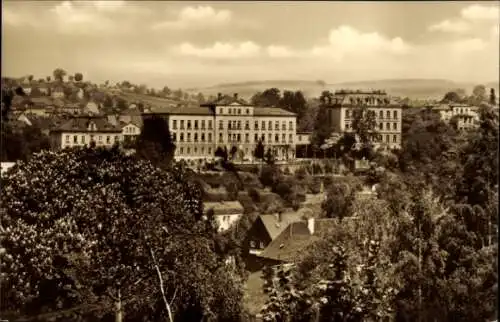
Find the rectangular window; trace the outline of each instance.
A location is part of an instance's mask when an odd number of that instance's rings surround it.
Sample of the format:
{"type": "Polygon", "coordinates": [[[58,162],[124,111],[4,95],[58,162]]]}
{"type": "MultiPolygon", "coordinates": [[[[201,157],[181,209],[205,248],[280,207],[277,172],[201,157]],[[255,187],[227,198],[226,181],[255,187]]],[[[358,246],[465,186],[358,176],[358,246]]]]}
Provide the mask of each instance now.
{"type": "Polygon", "coordinates": [[[286,131],[286,123],[284,120],[282,123],[282,130],[285,131],[286,131]]]}
{"type": "Polygon", "coordinates": [[[237,121],[237,129],[240,130],[241,130],[241,121],[237,121]]]}
{"type": "Polygon", "coordinates": [[[258,135],[256,132],[254,135],[254,142],[258,142],[258,135]]]}
{"type": "Polygon", "coordinates": [[[204,142],[205,142],[205,135],[203,132],[201,135],[201,141],[204,142]]]}
{"type": "Polygon", "coordinates": [[[233,134],[232,138],[233,142],[236,142],[237,140],[237,135],[235,134],[233,134]]]}
{"type": "Polygon", "coordinates": [[[180,142],[184,142],[184,134],[182,133],[180,133],[180,142]]]}
{"type": "Polygon", "coordinates": [[[196,155],[198,151],[196,146],[195,148],[194,146],[194,154],[196,155]]]}
{"type": "Polygon", "coordinates": [[[224,129],[223,122],[223,120],[220,120],[219,123],[219,129],[224,129]]]}
{"type": "Polygon", "coordinates": [[[106,143],[109,144],[111,143],[111,137],[108,135],[106,138],[106,143]]]}
{"type": "Polygon", "coordinates": [[[115,137],[115,142],[119,142],[119,137],[117,134],[115,137]]]}
{"type": "Polygon", "coordinates": [[[397,130],[397,123],[393,123],[393,130],[397,130]]]}
{"type": "Polygon", "coordinates": [[[238,109],[238,114],[241,114],[241,109],[238,109]]]}
{"type": "Polygon", "coordinates": [[[289,143],[292,143],[293,141],[293,135],[291,134],[289,134],[289,143]]]}
{"type": "Polygon", "coordinates": [[[66,135],[66,143],[70,143],[70,135],[66,135]]]}
{"type": "Polygon", "coordinates": [[[387,135],[386,136],[386,142],[389,143],[390,141],[389,137],[391,136],[387,135]]]}
{"type": "Polygon", "coordinates": [[[223,140],[223,134],[221,133],[219,133],[219,142],[221,142],[222,144],[223,140]]]}
{"type": "Polygon", "coordinates": [[[228,130],[231,130],[232,129],[232,125],[231,121],[228,121],[228,130]]]}
{"type": "Polygon", "coordinates": [[[228,134],[228,140],[226,141],[231,142],[232,141],[231,136],[231,134],[228,134]]]}
{"type": "Polygon", "coordinates": [[[272,141],[272,134],[269,133],[268,136],[268,142],[271,143],[272,141]]]}
{"type": "Polygon", "coordinates": [[[393,143],[397,143],[397,135],[393,135],[393,143]]]}
{"type": "Polygon", "coordinates": [[[265,134],[262,134],[261,139],[264,144],[265,141],[265,134]]]}
{"type": "Polygon", "coordinates": [[[275,130],[278,131],[279,129],[279,121],[275,121],[275,130]]]}
{"type": "Polygon", "coordinates": [[[198,120],[195,120],[194,123],[194,127],[197,131],[198,127],[198,120]]]}
{"type": "Polygon", "coordinates": [[[398,118],[398,112],[397,111],[393,111],[393,118],[396,119],[398,118]]]}
{"type": "Polygon", "coordinates": [[[190,147],[187,147],[187,154],[189,155],[191,151],[190,152],[190,147]]]}
{"type": "Polygon", "coordinates": [[[223,108],[220,108],[219,113],[222,114],[223,114],[223,108]]]}
{"type": "Polygon", "coordinates": [[[189,119],[187,122],[187,128],[188,130],[191,129],[191,122],[189,119]]]}
{"type": "Polygon", "coordinates": [[[74,135],[73,138],[73,143],[75,144],[79,143],[78,142],[77,143],[78,139],[77,135],[74,135]]]}
{"type": "Polygon", "coordinates": [[[212,150],[209,146],[208,150],[208,154],[211,155],[212,154],[212,150]]]}
{"type": "Polygon", "coordinates": [[[386,118],[390,119],[390,111],[386,111],[386,118]]]}
{"type": "Polygon", "coordinates": [[[349,129],[350,128],[350,124],[349,123],[345,123],[345,129],[349,129]]]}
{"type": "Polygon", "coordinates": [[[239,132],[237,135],[237,142],[241,142],[241,135],[239,132]]]}
{"type": "Polygon", "coordinates": [[[204,130],[205,128],[205,120],[202,120],[201,123],[201,129],[204,130]]]}
{"type": "Polygon", "coordinates": [[[245,130],[250,130],[249,121],[246,121],[245,124],[245,130]]]}
{"type": "Polygon", "coordinates": [[[176,132],[172,133],[172,139],[174,142],[177,141],[176,133],[174,133],[176,132]]]}
{"type": "Polygon", "coordinates": [[[379,129],[382,130],[383,130],[383,123],[379,123],[379,129]]]}
{"type": "Polygon", "coordinates": [[[81,143],[84,144],[85,144],[85,137],[83,134],[81,137],[81,143]]]}
{"type": "Polygon", "coordinates": [[[266,129],[265,122],[266,121],[262,121],[262,130],[265,130],[266,129]]]}
{"type": "Polygon", "coordinates": [[[208,133],[208,142],[212,142],[212,133],[208,133]]]}
{"type": "Polygon", "coordinates": [[[379,114],[379,118],[382,119],[384,118],[383,111],[380,111],[379,114]]]}
{"type": "Polygon", "coordinates": [[[259,129],[258,122],[259,121],[255,121],[254,125],[254,129],[257,130],[259,129]]]}
{"type": "Polygon", "coordinates": [[[275,143],[279,143],[279,135],[277,134],[275,134],[275,143]]]}
{"type": "Polygon", "coordinates": [[[204,154],[204,147],[202,147],[201,150],[201,154],[204,154]]]}
{"type": "Polygon", "coordinates": [[[386,123],[386,130],[390,130],[390,123],[386,123]]]}
{"type": "Polygon", "coordinates": [[[212,122],[210,119],[208,122],[208,129],[212,130],[212,122]]]}
{"type": "Polygon", "coordinates": [[[177,128],[177,120],[173,120],[173,122],[172,126],[175,131],[177,128]]]}
{"type": "Polygon", "coordinates": [[[282,143],[286,143],[286,135],[284,134],[282,134],[282,143]]]}
{"type": "Polygon", "coordinates": [[[289,121],[289,130],[292,131],[293,131],[293,122],[291,121],[289,121]]]}
{"type": "Polygon", "coordinates": [[[198,142],[198,133],[194,133],[194,142],[198,142]]]}
{"type": "Polygon", "coordinates": [[[98,138],[99,142],[102,142],[102,137],[100,134],[98,138]]]}
{"type": "Polygon", "coordinates": [[[181,156],[184,152],[184,148],[182,147],[180,147],[180,154],[181,156]]]}
{"type": "Polygon", "coordinates": [[[272,121],[268,121],[268,130],[271,131],[272,129],[272,121]]]}
{"type": "Polygon", "coordinates": [[[191,140],[191,133],[187,133],[187,142],[190,142],[191,140]]]}
{"type": "Polygon", "coordinates": [[[345,112],[345,118],[348,119],[350,118],[350,110],[347,109],[345,112]]]}
{"type": "Polygon", "coordinates": [[[184,128],[184,120],[180,120],[180,129],[183,130],[184,128]]]}
{"type": "Polygon", "coordinates": [[[249,138],[249,134],[247,132],[245,135],[245,142],[248,143],[250,142],[249,138]]]}

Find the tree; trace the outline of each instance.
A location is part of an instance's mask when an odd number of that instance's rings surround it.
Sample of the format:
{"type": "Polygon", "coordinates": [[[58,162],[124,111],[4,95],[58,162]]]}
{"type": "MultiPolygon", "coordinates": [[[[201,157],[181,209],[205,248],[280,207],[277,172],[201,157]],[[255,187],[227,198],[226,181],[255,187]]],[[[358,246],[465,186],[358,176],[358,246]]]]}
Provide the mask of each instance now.
{"type": "Polygon", "coordinates": [[[206,102],[204,95],[200,92],[199,92],[196,97],[196,99],[200,104],[201,102],[201,104],[206,102]]]}
{"type": "Polygon", "coordinates": [[[339,183],[333,183],[328,189],[326,198],[322,205],[322,208],[328,218],[338,218],[341,220],[345,217],[349,217],[352,213],[351,208],[356,196],[356,189],[345,182],[339,183]]]}
{"type": "Polygon", "coordinates": [[[275,162],[275,156],[271,149],[272,148],[268,148],[264,158],[265,162],[269,165],[273,165],[275,162]]]}
{"type": "Polygon", "coordinates": [[[33,81],[34,77],[33,75],[28,75],[28,81],[31,83],[33,81]]]}
{"type": "Polygon", "coordinates": [[[184,94],[181,89],[177,89],[179,90],[175,90],[173,93],[174,98],[179,101],[182,100],[184,94]]]}
{"type": "Polygon", "coordinates": [[[218,157],[222,158],[224,162],[227,162],[228,158],[228,152],[226,147],[223,148],[219,146],[216,150],[214,154],[217,158],[218,157]]]}
{"type": "Polygon", "coordinates": [[[237,151],[238,153],[238,148],[236,146],[232,146],[230,151],[231,159],[234,160],[236,156],[237,151]]]}
{"type": "Polygon", "coordinates": [[[51,77],[49,76],[46,77],[47,82],[50,82],[51,81],[51,77]]]}
{"type": "Polygon", "coordinates": [[[74,77],[75,81],[80,82],[83,80],[83,74],[81,73],[75,73],[74,77]]]}
{"type": "Polygon", "coordinates": [[[169,97],[170,96],[172,92],[168,86],[164,86],[162,90],[162,92],[165,96],[169,97]]]}
{"type": "Polygon", "coordinates": [[[279,107],[283,108],[297,114],[297,122],[300,122],[304,117],[307,110],[307,103],[305,97],[301,91],[291,92],[293,91],[284,91],[283,96],[280,100],[279,107]]]}
{"type": "Polygon", "coordinates": [[[487,97],[486,88],[484,85],[478,85],[474,87],[473,92],[473,96],[477,97],[480,101],[482,101],[486,100],[487,97]]]}
{"type": "Polygon", "coordinates": [[[317,147],[321,146],[331,135],[335,130],[330,124],[328,111],[326,106],[322,104],[319,108],[316,117],[315,123],[314,130],[312,134],[312,144],[317,147]]]}
{"type": "Polygon", "coordinates": [[[146,162],[122,155],[117,150],[93,149],[82,149],[74,151],[49,152],[36,155],[29,162],[16,165],[7,177],[2,179],[2,253],[2,315],[15,320],[20,316],[31,317],[49,313],[54,320],[107,320],[106,314],[114,313],[116,305],[121,305],[126,321],[145,320],[200,320],[204,317],[232,320],[236,320],[241,311],[242,285],[235,271],[225,264],[215,242],[216,231],[211,222],[202,218],[201,190],[187,179],[188,174],[184,168],[178,167],[171,172],[166,172],[146,162]],[[65,315],[57,313],[69,309],[78,310],[65,315]],[[33,180],[28,186],[26,180],[33,180]]]}
{"type": "Polygon", "coordinates": [[[128,109],[127,102],[126,100],[122,98],[118,98],[116,102],[116,106],[118,110],[123,111],[128,109]]]}
{"type": "Polygon", "coordinates": [[[175,149],[175,144],[172,142],[168,125],[165,119],[160,116],[151,116],[153,117],[147,118],[143,121],[143,127],[141,133],[137,139],[136,144],[136,152],[139,157],[150,161],[155,165],[164,168],[169,168],[174,157],[175,149]]]}
{"type": "Polygon", "coordinates": [[[491,105],[495,106],[496,104],[496,98],[495,91],[492,87],[490,90],[490,97],[489,101],[491,105]]]}
{"type": "Polygon", "coordinates": [[[441,101],[443,103],[461,103],[462,101],[462,97],[455,91],[451,91],[446,93],[441,101]]]}
{"type": "Polygon", "coordinates": [[[264,161],[265,153],[265,148],[263,144],[262,140],[259,140],[257,144],[254,153],[254,157],[257,159],[261,159],[259,160],[264,161]]]}
{"type": "Polygon", "coordinates": [[[112,96],[106,95],[103,102],[103,106],[107,108],[112,108],[113,106],[113,99],[110,97],[112,96]]]}
{"type": "Polygon", "coordinates": [[[281,98],[281,94],[279,89],[275,88],[271,88],[263,91],[264,92],[259,92],[254,95],[251,99],[251,103],[256,106],[269,107],[278,107],[280,103],[281,98]]]}
{"type": "Polygon", "coordinates": [[[54,79],[60,82],[63,82],[64,78],[67,74],[67,73],[64,69],[60,68],[56,68],[53,72],[54,79]]]}
{"type": "Polygon", "coordinates": [[[69,81],[72,82],[74,81],[74,76],[73,75],[69,75],[68,78],[69,81]]]}

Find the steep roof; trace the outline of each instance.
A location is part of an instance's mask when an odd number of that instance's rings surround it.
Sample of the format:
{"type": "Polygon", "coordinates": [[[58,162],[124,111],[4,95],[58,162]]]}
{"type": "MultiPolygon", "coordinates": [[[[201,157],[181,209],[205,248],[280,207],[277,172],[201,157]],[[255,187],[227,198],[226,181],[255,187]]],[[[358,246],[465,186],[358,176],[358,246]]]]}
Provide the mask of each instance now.
{"type": "Polygon", "coordinates": [[[244,210],[243,207],[239,201],[225,201],[221,202],[203,202],[205,214],[208,210],[213,209],[214,213],[214,215],[220,215],[239,214],[243,214],[244,210]]]}
{"type": "Polygon", "coordinates": [[[99,117],[85,116],[81,116],[77,117],[74,117],[65,122],[53,130],[53,132],[100,132],[121,133],[122,131],[120,128],[113,125],[106,120],[106,118],[99,117]],[[90,122],[92,122],[96,125],[97,129],[96,131],[89,131],[88,127],[90,122]]]}
{"type": "Polygon", "coordinates": [[[202,104],[202,106],[210,106],[208,105],[223,106],[230,105],[236,103],[240,105],[247,106],[251,106],[251,104],[241,98],[236,97],[238,96],[220,95],[222,96],[218,97],[214,100],[205,104],[202,104]]]}
{"type": "Polygon", "coordinates": [[[302,217],[302,213],[292,212],[286,213],[281,213],[281,221],[278,220],[277,215],[272,214],[260,215],[259,217],[266,229],[271,239],[274,239],[291,223],[300,221],[302,217]]]}
{"type": "Polygon", "coordinates": [[[155,108],[151,109],[151,112],[146,112],[143,114],[158,114],[179,115],[207,115],[205,116],[213,115],[212,111],[206,107],[179,107],[175,106],[177,107],[169,107],[155,108]]]}
{"type": "Polygon", "coordinates": [[[328,235],[337,223],[336,219],[314,219],[314,231],[313,233],[309,230],[307,221],[302,221],[290,223],[264,250],[259,256],[262,257],[281,261],[292,262],[300,256],[308,246],[322,238],[322,236],[328,235]]]}

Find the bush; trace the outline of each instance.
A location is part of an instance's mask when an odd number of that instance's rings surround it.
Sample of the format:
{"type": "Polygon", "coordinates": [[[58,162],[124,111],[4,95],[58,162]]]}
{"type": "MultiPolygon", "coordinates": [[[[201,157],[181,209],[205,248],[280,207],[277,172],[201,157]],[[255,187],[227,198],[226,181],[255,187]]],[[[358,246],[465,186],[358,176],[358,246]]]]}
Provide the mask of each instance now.
{"type": "Polygon", "coordinates": [[[248,193],[243,192],[238,194],[237,200],[240,202],[244,209],[244,213],[247,214],[253,213],[254,212],[258,209],[254,201],[248,193]]]}
{"type": "Polygon", "coordinates": [[[317,194],[320,193],[321,188],[321,184],[322,180],[320,178],[316,178],[316,177],[314,178],[308,182],[308,191],[313,194],[317,194]]]}
{"type": "Polygon", "coordinates": [[[248,188],[248,194],[255,203],[259,203],[261,200],[259,192],[254,188],[250,188],[249,190],[248,188]]]}
{"type": "Polygon", "coordinates": [[[306,167],[302,167],[304,166],[301,167],[295,171],[295,177],[300,180],[301,180],[305,179],[308,175],[308,173],[306,167]]]}
{"type": "Polygon", "coordinates": [[[286,175],[291,175],[291,172],[288,166],[286,168],[285,166],[283,173],[286,175]]]}
{"type": "Polygon", "coordinates": [[[316,174],[322,174],[323,172],[323,171],[320,165],[316,163],[314,163],[312,167],[313,173],[316,174]]]}
{"type": "Polygon", "coordinates": [[[260,176],[260,180],[263,185],[269,187],[274,187],[277,183],[281,174],[278,167],[271,165],[265,165],[262,169],[261,175],[260,176]]]}

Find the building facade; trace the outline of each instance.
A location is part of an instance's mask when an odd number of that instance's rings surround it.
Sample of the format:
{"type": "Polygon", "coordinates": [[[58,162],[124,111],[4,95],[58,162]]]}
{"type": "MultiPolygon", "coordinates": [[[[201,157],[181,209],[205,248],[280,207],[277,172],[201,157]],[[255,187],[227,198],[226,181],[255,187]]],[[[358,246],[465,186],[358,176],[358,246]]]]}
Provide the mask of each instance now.
{"type": "Polygon", "coordinates": [[[74,147],[81,147],[88,146],[94,141],[97,147],[112,147],[115,143],[119,143],[123,141],[122,129],[109,123],[106,119],[101,117],[81,116],[77,116],[68,120],[56,128],[50,131],[51,148],[57,150],[74,147]]]}
{"type": "Polygon", "coordinates": [[[198,107],[169,107],[151,111],[143,114],[144,118],[154,115],[160,115],[167,120],[173,140],[177,147],[175,154],[175,159],[209,159],[214,158],[215,151],[219,148],[226,148],[229,152],[236,146],[238,159],[242,161],[253,161],[255,148],[259,141],[263,142],[266,152],[269,148],[278,160],[294,159],[295,155],[296,133],[296,115],[281,108],[256,107],[239,98],[236,93],[232,97],[219,95],[213,103],[203,104],[198,107]]]}
{"type": "Polygon", "coordinates": [[[479,125],[479,118],[478,107],[472,106],[465,104],[440,104],[442,105],[431,106],[431,110],[436,113],[439,113],[440,119],[446,123],[455,122],[458,130],[466,130],[470,129],[475,128],[479,125]]]}
{"type": "Polygon", "coordinates": [[[334,131],[342,134],[354,132],[353,125],[355,111],[360,109],[365,113],[373,113],[376,125],[373,130],[374,134],[373,143],[376,148],[399,149],[401,145],[402,121],[402,106],[383,91],[361,91],[341,90],[335,92],[328,110],[329,125],[334,129],[334,131]]]}

